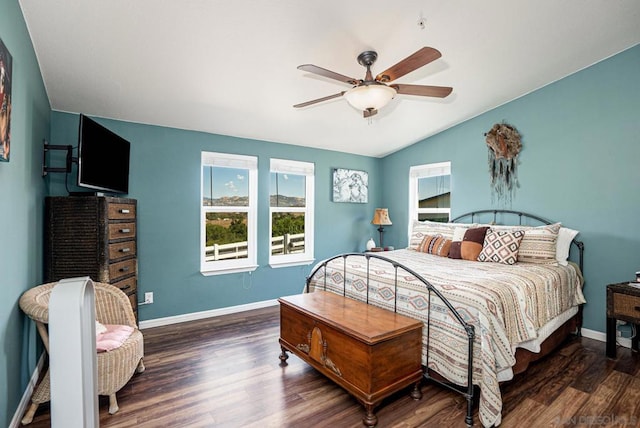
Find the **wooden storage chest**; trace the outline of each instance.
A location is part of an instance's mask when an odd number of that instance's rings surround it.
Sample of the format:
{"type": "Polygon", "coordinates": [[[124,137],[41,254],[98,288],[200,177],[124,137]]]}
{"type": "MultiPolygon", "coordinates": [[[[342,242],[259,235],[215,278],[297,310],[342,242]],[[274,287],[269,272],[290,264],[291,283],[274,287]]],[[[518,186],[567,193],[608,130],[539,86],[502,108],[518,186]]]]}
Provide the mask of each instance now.
{"type": "Polygon", "coordinates": [[[363,423],[368,426],[376,426],[377,420],[373,410],[384,398],[410,385],[415,385],[411,395],[415,400],[421,397],[419,385],[422,378],[421,356],[422,322],[376,307],[325,291],[317,291],[312,293],[279,298],[281,322],[280,330],[281,362],[286,365],[287,351],[299,357],[349,392],[364,405],[366,412],[363,423]]]}

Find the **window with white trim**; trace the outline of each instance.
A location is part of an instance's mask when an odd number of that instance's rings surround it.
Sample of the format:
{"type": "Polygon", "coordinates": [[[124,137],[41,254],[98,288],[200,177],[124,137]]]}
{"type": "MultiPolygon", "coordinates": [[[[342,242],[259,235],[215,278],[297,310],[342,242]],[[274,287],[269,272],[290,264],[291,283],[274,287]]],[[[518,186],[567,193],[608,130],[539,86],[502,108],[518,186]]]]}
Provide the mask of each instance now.
{"type": "Polygon", "coordinates": [[[210,152],[202,152],[201,163],[202,167],[201,210],[201,272],[206,275],[251,271],[257,269],[257,173],[258,157],[210,152]]]}
{"type": "Polygon", "coordinates": [[[412,224],[413,220],[427,220],[441,222],[448,222],[450,218],[451,206],[451,162],[436,163],[414,166],[410,168],[409,210],[410,220],[409,224],[412,224]]]}
{"type": "Polygon", "coordinates": [[[269,262],[271,266],[278,267],[312,263],[314,259],[314,163],[271,158],[270,163],[270,211],[269,234],[270,239],[269,252],[269,262]]]}

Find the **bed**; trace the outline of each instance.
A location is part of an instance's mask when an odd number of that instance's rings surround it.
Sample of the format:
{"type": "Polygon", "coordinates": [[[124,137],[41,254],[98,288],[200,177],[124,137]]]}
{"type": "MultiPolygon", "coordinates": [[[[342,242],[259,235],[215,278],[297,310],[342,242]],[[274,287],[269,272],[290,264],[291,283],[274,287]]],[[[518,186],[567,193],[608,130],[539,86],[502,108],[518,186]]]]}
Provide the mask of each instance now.
{"type": "Polygon", "coordinates": [[[316,265],[307,279],[306,292],[322,289],[388,309],[423,321],[422,361],[425,378],[462,394],[467,401],[466,425],[473,426],[473,404],[477,401],[479,418],[484,427],[497,426],[501,421],[502,404],[500,383],[527,369],[529,363],[549,353],[571,333],[580,334],[582,306],[585,302],[582,292],[582,278],[584,245],[575,239],[578,232],[534,215],[508,210],[485,210],[466,214],[455,219],[450,223],[414,222],[411,229],[408,248],[384,253],[347,253],[332,257],[316,265]]]}

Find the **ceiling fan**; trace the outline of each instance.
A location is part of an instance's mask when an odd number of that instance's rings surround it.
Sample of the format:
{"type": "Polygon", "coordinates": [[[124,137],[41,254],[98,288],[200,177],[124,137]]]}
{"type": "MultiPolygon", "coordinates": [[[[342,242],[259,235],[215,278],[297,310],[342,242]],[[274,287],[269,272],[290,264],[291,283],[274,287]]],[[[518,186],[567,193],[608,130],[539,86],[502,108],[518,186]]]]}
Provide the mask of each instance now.
{"type": "Polygon", "coordinates": [[[363,111],[363,116],[367,118],[377,114],[378,110],[392,100],[396,94],[401,94],[422,96],[444,98],[452,92],[453,87],[400,84],[387,84],[441,57],[441,53],[437,49],[429,47],[424,47],[416,52],[379,74],[374,79],[371,71],[371,67],[377,59],[377,53],[373,51],[362,52],[357,58],[358,63],[367,68],[365,79],[356,79],[310,64],[304,64],[297,67],[298,69],[316,74],[354,86],[351,89],[317,99],[294,105],[294,108],[300,108],[343,96],[354,107],[363,111]]]}

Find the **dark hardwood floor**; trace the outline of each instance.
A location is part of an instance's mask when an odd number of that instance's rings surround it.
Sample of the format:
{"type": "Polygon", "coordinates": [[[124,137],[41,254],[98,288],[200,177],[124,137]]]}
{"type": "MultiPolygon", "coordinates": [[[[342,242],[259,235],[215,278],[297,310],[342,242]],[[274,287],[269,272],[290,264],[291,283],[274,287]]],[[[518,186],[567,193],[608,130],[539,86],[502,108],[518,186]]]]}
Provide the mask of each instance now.
{"type": "MultiPolygon", "coordinates": [[[[106,396],[100,398],[100,427],[362,427],[363,409],[351,396],[294,356],[289,357],[287,367],[279,367],[279,315],[277,306],[243,313],[144,330],[146,372],[135,376],[118,394],[119,412],[109,416],[106,396]]],[[[587,338],[573,338],[551,355],[530,367],[528,371],[502,386],[504,406],[502,427],[590,426],[599,427],[634,427],[640,425],[640,355],[619,347],[617,361],[605,358],[605,344],[587,338]]],[[[464,427],[465,402],[461,396],[431,384],[425,384],[422,389],[425,396],[418,402],[411,399],[408,391],[389,397],[378,409],[379,427],[464,427]]],[[[50,427],[49,405],[42,405],[30,427],[50,427]]],[[[475,426],[480,426],[476,405],[475,426]]]]}

